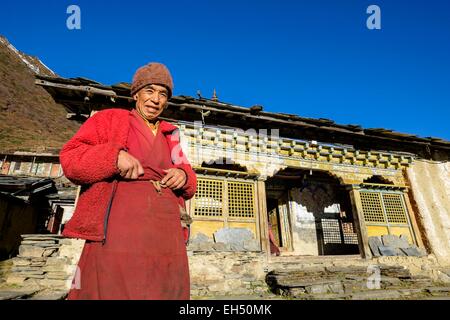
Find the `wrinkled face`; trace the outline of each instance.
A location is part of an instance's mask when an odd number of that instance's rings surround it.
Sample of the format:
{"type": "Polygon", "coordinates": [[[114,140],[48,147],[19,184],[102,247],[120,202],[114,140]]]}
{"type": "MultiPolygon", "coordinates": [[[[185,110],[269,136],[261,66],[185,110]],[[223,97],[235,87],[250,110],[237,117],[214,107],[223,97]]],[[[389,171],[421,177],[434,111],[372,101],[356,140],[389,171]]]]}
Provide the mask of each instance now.
{"type": "Polygon", "coordinates": [[[133,96],[136,101],[136,107],[149,121],[154,120],[161,114],[166,107],[168,99],[169,93],[167,88],[160,85],[152,84],[145,87],[140,90],[133,96]]]}

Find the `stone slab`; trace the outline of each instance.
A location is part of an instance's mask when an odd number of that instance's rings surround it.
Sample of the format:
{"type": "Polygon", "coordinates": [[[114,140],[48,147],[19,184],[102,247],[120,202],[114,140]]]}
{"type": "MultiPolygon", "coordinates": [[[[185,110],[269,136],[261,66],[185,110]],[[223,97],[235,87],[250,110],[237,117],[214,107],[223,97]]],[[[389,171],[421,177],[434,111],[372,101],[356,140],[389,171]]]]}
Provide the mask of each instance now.
{"type": "Polygon", "coordinates": [[[420,257],[426,256],[426,253],[421,249],[416,247],[416,246],[412,246],[407,248],[402,248],[401,250],[403,251],[405,255],[409,256],[420,257]]]}
{"type": "Polygon", "coordinates": [[[38,291],[36,290],[1,290],[0,293],[0,300],[9,300],[18,299],[24,297],[29,296],[38,291]]]}
{"type": "Polygon", "coordinates": [[[368,238],[368,243],[373,255],[376,257],[378,257],[381,255],[379,251],[379,247],[382,246],[383,246],[381,239],[378,237],[373,236],[368,238]]]}
{"type": "Polygon", "coordinates": [[[360,292],[352,294],[351,299],[354,300],[384,300],[397,299],[401,297],[401,293],[397,291],[393,290],[372,290],[368,291],[360,292]]]}
{"type": "Polygon", "coordinates": [[[382,238],[383,245],[395,248],[403,248],[408,247],[410,246],[408,242],[407,238],[394,235],[383,235],[382,238]]]}
{"type": "Polygon", "coordinates": [[[212,243],[214,241],[203,233],[198,233],[195,237],[190,240],[190,244],[204,243],[204,242],[208,243],[212,243]]]}
{"type": "Polygon", "coordinates": [[[67,296],[68,292],[64,290],[43,290],[33,295],[29,300],[64,300],[67,296]]]}
{"type": "Polygon", "coordinates": [[[254,238],[253,233],[249,230],[245,228],[223,228],[218,230],[218,231],[214,233],[214,239],[216,243],[221,242],[230,245],[233,251],[244,251],[244,244],[245,242],[254,238]]]}
{"type": "Polygon", "coordinates": [[[398,252],[397,252],[396,248],[391,247],[387,246],[380,246],[379,249],[381,255],[384,256],[397,256],[398,252]]]}

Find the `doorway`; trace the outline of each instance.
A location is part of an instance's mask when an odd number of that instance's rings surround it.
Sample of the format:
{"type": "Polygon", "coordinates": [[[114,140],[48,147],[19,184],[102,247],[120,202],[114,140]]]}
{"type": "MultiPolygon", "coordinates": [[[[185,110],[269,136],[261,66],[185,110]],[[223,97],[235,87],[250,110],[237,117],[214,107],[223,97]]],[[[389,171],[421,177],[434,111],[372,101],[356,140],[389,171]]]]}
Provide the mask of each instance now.
{"type": "Polygon", "coordinates": [[[285,254],[307,256],[340,255],[348,255],[359,254],[358,239],[354,222],[352,208],[349,195],[338,179],[326,172],[316,170],[308,171],[297,169],[288,168],[279,172],[274,176],[267,180],[266,184],[267,206],[267,217],[275,242],[285,254]]]}

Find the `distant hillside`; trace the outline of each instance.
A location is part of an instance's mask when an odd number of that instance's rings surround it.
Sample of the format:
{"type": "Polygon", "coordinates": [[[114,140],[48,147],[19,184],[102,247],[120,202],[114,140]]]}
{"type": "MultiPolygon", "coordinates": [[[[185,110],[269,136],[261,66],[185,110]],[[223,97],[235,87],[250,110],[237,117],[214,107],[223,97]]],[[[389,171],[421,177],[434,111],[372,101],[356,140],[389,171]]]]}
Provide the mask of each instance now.
{"type": "Polygon", "coordinates": [[[42,63],[38,58],[29,56],[16,50],[5,38],[0,36],[0,152],[25,151],[33,151],[40,152],[58,149],[76,132],[80,124],[66,119],[66,112],[63,106],[54,102],[51,96],[41,87],[34,84],[36,74],[55,76],[56,74],[42,63]]]}

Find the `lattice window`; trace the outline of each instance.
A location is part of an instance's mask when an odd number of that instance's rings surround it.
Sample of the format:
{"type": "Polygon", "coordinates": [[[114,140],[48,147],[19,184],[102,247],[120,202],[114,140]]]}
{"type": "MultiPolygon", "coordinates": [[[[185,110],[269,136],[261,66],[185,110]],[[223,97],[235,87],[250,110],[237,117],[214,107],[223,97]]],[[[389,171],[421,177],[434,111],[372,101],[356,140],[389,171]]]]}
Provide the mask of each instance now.
{"type": "Polygon", "coordinates": [[[403,206],[402,200],[400,194],[383,194],[382,197],[383,197],[384,207],[386,211],[386,214],[388,222],[394,224],[408,224],[406,213],[403,206]]]}
{"type": "Polygon", "coordinates": [[[358,244],[358,238],[356,232],[354,231],[354,227],[352,222],[342,222],[342,228],[344,240],[345,245],[346,244],[358,244]]]}
{"type": "Polygon", "coordinates": [[[232,180],[201,178],[199,176],[197,183],[197,191],[193,202],[194,206],[193,217],[212,218],[218,218],[247,219],[255,219],[255,185],[251,182],[232,180]]]}
{"type": "Polygon", "coordinates": [[[398,235],[402,234],[406,235],[414,244],[414,234],[408,217],[408,213],[404,203],[403,194],[399,193],[383,191],[361,191],[360,193],[363,212],[367,229],[368,236],[378,236],[386,234],[398,235]]]}
{"type": "Polygon", "coordinates": [[[335,219],[321,219],[322,229],[323,234],[324,244],[334,243],[337,244],[341,244],[342,242],[340,228],[339,224],[339,220],[335,219]]]}
{"type": "Polygon", "coordinates": [[[240,182],[233,182],[229,181],[227,185],[228,189],[228,214],[230,217],[243,218],[252,218],[255,216],[254,209],[254,184],[250,183],[240,182]]]}
{"type": "Polygon", "coordinates": [[[360,192],[360,196],[365,222],[374,222],[385,223],[386,221],[382,206],[381,198],[380,193],[372,192],[360,192]]]}
{"type": "Polygon", "coordinates": [[[197,184],[197,190],[195,198],[195,203],[194,216],[211,217],[219,217],[223,215],[223,181],[219,180],[205,179],[198,179],[197,184]]]}

